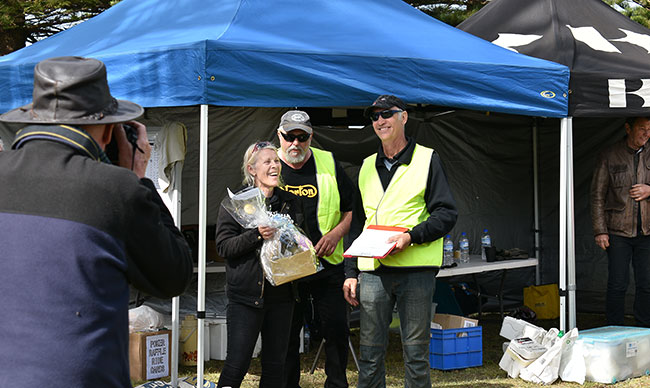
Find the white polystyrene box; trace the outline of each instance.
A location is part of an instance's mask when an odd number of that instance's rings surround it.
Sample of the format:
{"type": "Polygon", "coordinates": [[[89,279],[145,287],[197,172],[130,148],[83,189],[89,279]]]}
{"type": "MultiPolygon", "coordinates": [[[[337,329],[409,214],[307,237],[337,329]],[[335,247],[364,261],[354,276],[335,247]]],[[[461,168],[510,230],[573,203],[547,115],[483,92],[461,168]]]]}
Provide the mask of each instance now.
{"type": "MultiPolygon", "coordinates": [[[[225,360],[227,355],[227,325],[226,318],[213,318],[209,320],[211,328],[209,332],[210,336],[209,355],[209,359],[218,360],[225,360]]],[[[253,358],[258,357],[261,350],[261,337],[259,334],[253,353],[253,358]]],[[[303,352],[302,330],[301,333],[300,352],[303,352]]]]}
{"type": "Polygon", "coordinates": [[[635,377],[650,374],[650,329],[646,328],[615,326],[604,327],[581,331],[575,345],[583,347],[586,369],[586,380],[603,383],[613,383],[635,377]]]}
{"type": "Polygon", "coordinates": [[[523,320],[510,317],[505,317],[502,323],[502,326],[500,331],[500,335],[508,340],[512,340],[516,338],[527,337],[536,342],[540,342],[546,332],[544,329],[527,322],[523,320]]]}
{"type": "Polygon", "coordinates": [[[227,333],[226,318],[217,318],[215,319],[211,319],[209,320],[211,328],[210,329],[210,359],[217,360],[225,360],[226,356],[227,344],[227,333]]]}

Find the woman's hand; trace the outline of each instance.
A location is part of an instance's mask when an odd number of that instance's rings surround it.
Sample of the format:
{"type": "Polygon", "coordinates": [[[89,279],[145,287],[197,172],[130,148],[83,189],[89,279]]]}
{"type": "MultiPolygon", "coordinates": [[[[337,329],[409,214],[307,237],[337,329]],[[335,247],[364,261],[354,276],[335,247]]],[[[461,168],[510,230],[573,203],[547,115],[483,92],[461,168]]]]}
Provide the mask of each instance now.
{"type": "Polygon", "coordinates": [[[258,231],[261,236],[264,240],[268,240],[272,238],[274,236],[276,229],[268,226],[258,226],[258,231]]]}

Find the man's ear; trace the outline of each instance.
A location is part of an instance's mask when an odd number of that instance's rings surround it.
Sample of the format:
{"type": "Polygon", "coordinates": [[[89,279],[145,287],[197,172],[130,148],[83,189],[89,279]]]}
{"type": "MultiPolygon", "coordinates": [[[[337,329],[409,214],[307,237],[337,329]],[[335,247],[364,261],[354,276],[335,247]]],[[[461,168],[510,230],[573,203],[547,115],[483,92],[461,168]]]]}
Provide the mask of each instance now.
{"type": "Polygon", "coordinates": [[[115,124],[105,124],[103,132],[101,136],[102,143],[104,148],[109,144],[112,138],[112,134],[115,124]]]}
{"type": "Polygon", "coordinates": [[[402,117],[403,125],[405,125],[408,120],[408,113],[407,111],[403,111],[402,113],[402,117]]]}

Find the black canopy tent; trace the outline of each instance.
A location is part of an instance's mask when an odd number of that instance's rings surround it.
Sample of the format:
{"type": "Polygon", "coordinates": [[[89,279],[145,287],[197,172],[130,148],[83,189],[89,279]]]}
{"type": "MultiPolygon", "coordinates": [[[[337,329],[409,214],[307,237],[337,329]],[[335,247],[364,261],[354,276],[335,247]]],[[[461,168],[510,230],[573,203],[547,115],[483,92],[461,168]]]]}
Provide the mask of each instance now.
{"type": "MultiPolygon", "coordinates": [[[[559,280],[561,292],[561,329],[565,328],[565,296],[568,296],[569,328],[575,327],[576,253],[579,263],[587,264],[581,270],[581,286],[594,289],[604,284],[594,277],[605,277],[606,265],[603,252],[595,251],[590,225],[588,185],[596,151],[621,134],[622,117],[650,114],[650,31],[621,14],[600,0],[532,0],[528,1],[508,0],[494,0],[458,26],[462,30],[517,52],[563,64],[570,68],[569,118],[560,120],[560,165],[559,184],[560,188],[558,252],[559,256],[559,280]],[[586,141],[595,146],[590,149],[582,148],[584,154],[576,155],[575,162],[588,164],[589,168],[578,166],[583,175],[578,177],[578,211],[574,207],[573,134],[574,118],[581,137],[575,137],[578,142],[586,141]],[[589,141],[595,132],[602,140],[604,130],[609,134],[600,145],[589,141]],[[594,261],[602,271],[593,271],[594,261]],[[576,230],[575,225],[580,225],[582,229],[576,230]],[[580,218],[575,223],[574,214],[580,218]],[[597,117],[602,120],[587,120],[597,117]],[[576,231],[581,238],[575,238],[576,231]]],[[[543,275],[554,275],[542,267],[543,275]]]]}

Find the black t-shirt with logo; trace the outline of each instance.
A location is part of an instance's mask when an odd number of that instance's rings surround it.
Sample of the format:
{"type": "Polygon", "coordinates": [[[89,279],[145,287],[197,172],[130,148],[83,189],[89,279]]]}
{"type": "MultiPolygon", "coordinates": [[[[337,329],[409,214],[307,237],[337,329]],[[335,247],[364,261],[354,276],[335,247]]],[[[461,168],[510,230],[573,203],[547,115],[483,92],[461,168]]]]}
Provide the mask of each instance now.
{"type": "MultiPolygon", "coordinates": [[[[285,185],[284,189],[302,198],[304,210],[306,227],[309,229],[305,231],[315,246],[322,237],[322,234],[319,229],[317,213],[318,201],[318,189],[316,175],[316,167],[313,154],[302,167],[297,170],[292,168],[282,161],[282,177],[285,185]]],[[[354,203],[355,191],[355,187],[352,182],[338,162],[335,161],[336,175],[337,184],[340,198],[340,212],[352,211],[354,203]]]]}

